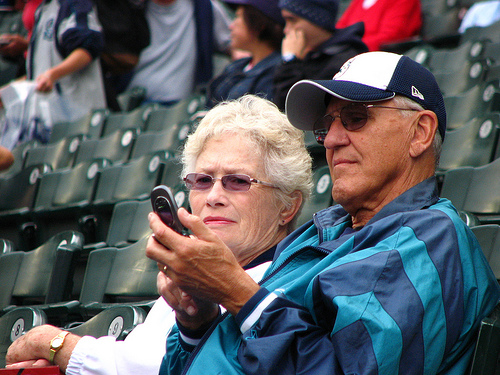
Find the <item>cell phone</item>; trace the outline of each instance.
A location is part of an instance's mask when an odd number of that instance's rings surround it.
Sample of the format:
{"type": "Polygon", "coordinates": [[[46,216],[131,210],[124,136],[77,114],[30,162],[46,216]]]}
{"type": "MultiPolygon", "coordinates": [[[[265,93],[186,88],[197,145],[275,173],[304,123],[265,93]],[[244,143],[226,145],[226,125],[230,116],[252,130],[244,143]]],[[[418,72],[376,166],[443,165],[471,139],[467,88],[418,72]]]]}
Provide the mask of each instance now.
{"type": "Polygon", "coordinates": [[[183,234],[185,230],[178,217],[177,213],[178,207],[172,194],[170,188],[164,185],[159,185],[154,188],[151,193],[151,201],[152,207],[154,212],[158,214],[162,222],[177,232],[183,234]]]}

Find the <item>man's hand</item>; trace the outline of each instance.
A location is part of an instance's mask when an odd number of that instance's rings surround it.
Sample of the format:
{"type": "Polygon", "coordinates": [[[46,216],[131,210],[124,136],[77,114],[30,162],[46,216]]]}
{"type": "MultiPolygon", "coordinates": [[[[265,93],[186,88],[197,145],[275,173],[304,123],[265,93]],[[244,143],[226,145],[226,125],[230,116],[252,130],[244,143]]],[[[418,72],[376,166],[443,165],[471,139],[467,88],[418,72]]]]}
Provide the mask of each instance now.
{"type": "Polygon", "coordinates": [[[150,227],[153,231],[153,236],[149,239],[146,251],[148,257],[167,267],[167,275],[178,288],[191,296],[223,305],[234,316],[239,310],[260,288],[243,269],[238,263],[233,253],[202,221],[199,217],[190,214],[182,207],[178,212],[182,224],[193,232],[192,236],[183,236],[175,232],[164,224],[155,213],[150,213],[149,217],[150,227]]]}
{"type": "Polygon", "coordinates": [[[307,45],[304,32],[301,30],[293,30],[284,36],[282,43],[282,55],[286,55],[291,54],[295,55],[298,59],[303,60],[306,56],[309,51],[306,47],[307,45]]]}

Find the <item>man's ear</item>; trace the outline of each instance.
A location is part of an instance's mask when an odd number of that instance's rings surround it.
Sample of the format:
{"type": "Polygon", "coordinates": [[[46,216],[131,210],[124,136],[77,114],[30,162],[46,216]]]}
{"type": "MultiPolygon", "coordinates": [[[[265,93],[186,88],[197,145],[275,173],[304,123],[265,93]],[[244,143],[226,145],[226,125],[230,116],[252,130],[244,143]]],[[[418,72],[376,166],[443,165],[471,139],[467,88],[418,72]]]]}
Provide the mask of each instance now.
{"type": "Polygon", "coordinates": [[[436,114],[430,110],[419,111],[419,115],[415,122],[414,132],[410,147],[410,156],[414,158],[418,157],[431,147],[433,143],[436,132],[438,128],[438,122],[436,114]]]}
{"type": "Polygon", "coordinates": [[[282,225],[285,225],[289,223],[296,216],[298,211],[301,206],[303,199],[302,194],[300,191],[296,191],[292,193],[292,203],[290,207],[291,208],[284,208],[280,215],[281,217],[281,221],[282,225]]]}

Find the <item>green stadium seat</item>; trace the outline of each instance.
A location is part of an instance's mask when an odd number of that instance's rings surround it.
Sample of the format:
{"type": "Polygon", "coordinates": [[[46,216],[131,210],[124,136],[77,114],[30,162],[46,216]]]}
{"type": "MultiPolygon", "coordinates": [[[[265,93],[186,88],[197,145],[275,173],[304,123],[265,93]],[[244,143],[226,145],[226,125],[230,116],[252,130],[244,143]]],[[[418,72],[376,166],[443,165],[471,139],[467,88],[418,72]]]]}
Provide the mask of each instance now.
{"type": "Polygon", "coordinates": [[[66,330],[79,336],[90,336],[98,338],[104,336],[111,336],[119,340],[124,340],[134,327],[145,321],[146,315],[146,311],[136,306],[128,305],[121,305],[108,308],[81,324],[67,329],[66,330]]]}
{"type": "Polygon", "coordinates": [[[301,211],[297,220],[297,227],[312,219],[314,213],[331,206],[333,202],[331,194],[332,186],[333,186],[328,165],[323,165],[323,166],[316,168],[313,173],[313,192],[310,200],[305,203],[301,211]]]}

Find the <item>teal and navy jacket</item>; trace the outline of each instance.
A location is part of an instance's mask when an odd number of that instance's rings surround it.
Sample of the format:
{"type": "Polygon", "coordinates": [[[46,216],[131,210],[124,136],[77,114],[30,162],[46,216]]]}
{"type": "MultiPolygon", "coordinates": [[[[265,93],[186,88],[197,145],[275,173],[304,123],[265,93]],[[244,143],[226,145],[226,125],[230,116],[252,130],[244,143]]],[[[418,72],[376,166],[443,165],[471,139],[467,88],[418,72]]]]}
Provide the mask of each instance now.
{"type": "Polygon", "coordinates": [[[316,213],[313,220],[295,231],[278,246],[276,257],[261,283],[261,290],[234,316],[226,314],[206,334],[190,355],[179,339],[178,330],[174,329],[167,341],[167,352],[160,374],[264,374],[464,374],[470,362],[480,321],[493,309],[500,297],[500,288],[474,236],[448,200],[438,198],[435,178],[430,178],[409,190],[384,207],[361,230],[353,231],[350,216],[338,205],[316,213]]]}

